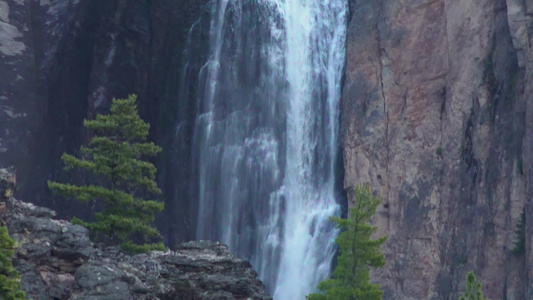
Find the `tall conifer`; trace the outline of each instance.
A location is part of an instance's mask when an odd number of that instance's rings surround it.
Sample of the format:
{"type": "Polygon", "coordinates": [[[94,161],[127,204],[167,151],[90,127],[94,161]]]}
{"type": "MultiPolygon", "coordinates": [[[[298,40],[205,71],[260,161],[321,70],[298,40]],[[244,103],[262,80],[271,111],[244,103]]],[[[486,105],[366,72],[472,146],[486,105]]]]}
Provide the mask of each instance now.
{"type": "Polygon", "coordinates": [[[382,299],[383,294],[378,285],[370,283],[370,268],[376,268],[383,267],[385,263],[384,255],[380,251],[380,246],[386,241],[387,237],[384,237],[372,240],[371,235],[376,232],[377,227],[372,226],[368,223],[376,211],[377,206],[382,202],[379,198],[373,196],[369,186],[360,186],[355,188],[355,204],[349,211],[349,216],[347,219],[339,218],[332,218],[339,228],[343,230],[336,239],[340,252],[337,265],[330,279],[325,280],[319,283],[318,289],[324,293],[311,294],[307,296],[307,300],[375,300],[382,299]]]}
{"type": "Polygon", "coordinates": [[[113,99],[109,115],[97,115],[95,120],[85,120],[83,125],[94,133],[88,147],[80,147],[81,159],[65,153],[61,157],[67,169],[84,169],[93,173],[97,179],[104,179],[104,185],[87,185],[79,186],[48,181],[48,186],[54,192],[64,196],[86,202],[94,200],[100,202],[103,209],[95,214],[95,222],[85,222],[75,218],[73,222],[84,225],[96,233],[107,235],[112,243],[121,244],[124,249],[131,252],[145,252],[151,250],[164,250],[165,248],[161,242],[162,238],[158,230],[151,226],[155,214],[163,209],[163,203],[152,200],[142,199],[147,193],[156,194],[162,193],[155,182],[156,167],[151,163],[141,159],[146,156],[156,156],[162,149],[153,143],[146,143],[150,125],[139,118],[137,111],[135,94],[126,99],[113,99]]]}

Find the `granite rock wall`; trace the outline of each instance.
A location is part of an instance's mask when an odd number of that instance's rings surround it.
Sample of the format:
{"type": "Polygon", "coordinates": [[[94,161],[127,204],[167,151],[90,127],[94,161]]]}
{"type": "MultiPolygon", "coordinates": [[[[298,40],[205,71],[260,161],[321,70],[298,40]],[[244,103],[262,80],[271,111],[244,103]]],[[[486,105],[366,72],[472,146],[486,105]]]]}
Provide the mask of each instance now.
{"type": "Polygon", "coordinates": [[[532,182],[533,109],[531,98],[531,29],[533,1],[489,0],[474,1],[460,0],[361,1],[355,0],[351,2],[351,18],[348,26],[346,71],[341,110],[341,130],[345,169],[344,187],[350,197],[352,187],[358,184],[368,184],[385,199],[375,218],[380,233],[390,236],[384,249],[387,266],[373,275],[385,291],[385,299],[456,299],[463,289],[466,271],[473,270],[482,283],[485,295],[492,299],[527,299],[533,297],[531,241],[532,182]],[[524,208],[526,212],[526,252],[521,255],[511,254],[517,237],[514,231],[524,208]]]}

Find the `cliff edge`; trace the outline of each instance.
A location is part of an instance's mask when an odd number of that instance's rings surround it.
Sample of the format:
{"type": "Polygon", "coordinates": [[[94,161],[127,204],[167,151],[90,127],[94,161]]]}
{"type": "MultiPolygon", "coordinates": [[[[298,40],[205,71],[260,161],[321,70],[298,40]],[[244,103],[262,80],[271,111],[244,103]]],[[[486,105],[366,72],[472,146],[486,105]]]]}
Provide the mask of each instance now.
{"type": "Polygon", "coordinates": [[[7,225],[10,235],[18,242],[13,265],[21,274],[23,288],[27,296],[36,299],[182,299],[187,300],[214,299],[272,299],[265,292],[265,288],[248,261],[240,259],[230,253],[225,245],[207,241],[192,241],[178,245],[175,251],[161,252],[154,252],[132,256],[123,253],[118,247],[108,247],[91,242],[86,228],[66,221],[53,219],[55,211],[20,201],[10,196],[15,188],[13,174],[5,169],[0,169],[0,224],[7,225]]]}

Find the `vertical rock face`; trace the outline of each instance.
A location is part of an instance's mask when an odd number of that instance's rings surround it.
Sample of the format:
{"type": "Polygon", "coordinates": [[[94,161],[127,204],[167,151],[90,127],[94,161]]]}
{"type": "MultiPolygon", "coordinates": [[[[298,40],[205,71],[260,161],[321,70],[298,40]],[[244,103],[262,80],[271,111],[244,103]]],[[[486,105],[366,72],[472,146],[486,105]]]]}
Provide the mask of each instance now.
{"type": "Polygon", "coordinates": [[[533,187],[532,177],[533,119],[531,50],[530,45],[533,1],[504,0],[368,1],[352,0],[347,40],[347,60],[342,109],[342,138],[345,168],[345,189],[349,191],[357,184],[368,184],[385,199],[375,219],[381,234],[389,234],[385,249],[387,266],[373,275],[385,291],[385,299],[456,299],[463,288],[466,271],[474,270],[483,287],[486,296],[492,299],[528,299],[533,297],[533,253],[531,249],[530,236],[533,187]],[[516,255],[511,253],[517,239],[515,229],[524,208],[526,212],[526,254],[516,255]]]}
{"type": "MultiPolygon", "coordinates": [[[[160,219],[162,228],[172,244],[179,239],[189,239],[189,222],[181,215],[189,210],[184,194],[185,188],[176,182],[187,184],[188,161],[170,161],[170,153],[178,151],[186,158],[189,151],[190,122],[194,119],[194,96],[185,88],[180,90],[179,85],[184,62],[188,61],[188,69],[198,69],[195,58],[202,55],[202,50],[189,54],[184,53],[191,27],[203,15],[205,0],[147,0],[131,1],[121,0],[101,1],[79,0],[0,0],[0,163],[4,166],[15,165],[19,176],[19,195],[57,210],[62,217],[68,217],[78,206],[53,198],[46,187],[46,179],[63,180],[72,175],[63,173],[60,157],[63,152],[75,153],[86,140],[86,133],[82,125],[83,118],[91,118],[107,109],[113,97],[122,98],[133,92],[139,95],[139,108],[141,116],[152,125],[150,137],[165,149],[158,164],[160,185],[164,190],[167,201],[167,215],[160,219]],[[176,121],[183,125],[178,135],[175,125],[176,121]]],[[[196,26],[196,39],[201,47],[202,27],[196,26]]]]}
{"type": "Polygon", "coordinates": [[[53,58],[57,53],[61,35],[65,36],[72,19],[79,15],[80,7],[84,5],[79,1],[63,1],[58,5],[42,1],[42,5],[34,1],[6,0],[0,2],[0,140],[0,161],[4,164],[13,164],[23,171],[19,174],[27,173],[32,161],[32,141],[48,109],[46,101],[46,81],[41,75],[43,70],[49,67],[53,58]],[[43,44],[47,44],[49,49],[37,49],[43,44]]]}

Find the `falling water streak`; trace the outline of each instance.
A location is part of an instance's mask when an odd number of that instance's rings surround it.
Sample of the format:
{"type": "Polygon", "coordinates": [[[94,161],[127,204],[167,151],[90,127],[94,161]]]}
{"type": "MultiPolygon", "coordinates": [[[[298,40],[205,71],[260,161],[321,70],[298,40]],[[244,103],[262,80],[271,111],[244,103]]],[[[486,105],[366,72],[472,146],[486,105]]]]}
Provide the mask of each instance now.
{"type": "Polygon", "coordinates": [[[337,233],[327,218],[338,213],[339,207],[336,199],[334,166],[337,153],[338,111],[342,70],[344,66],[346,0],[259,0],[251,3],[234,0],[219,0],[211,18],[209,61],[200,70],[200,98],[193,145],[198,161],[199,179],[197,195],[199,200],[198,238],[219,240],[229,245],[230,249],[249,259],[276,300],[301,299],[314,290],[318,282],[328,276],[334,252],[334,239],[337,233]]]}
{"type": "Polygon", "coordinates": [[[287,54],[288,78],[290,85],[290,107],[288,119],[295,120],[287,125],[288,144],[287,175],[284,182],[289,194],[290,201],[289,209],[292,213],[286,216],[285,229],[286,235],[279,274],[274,295],[274,299],[302,299],[327,274],[333,253],[333,240],[335,232],[328,227],[327,218],[336,212],[337,206],[334,200],[334,181],[333,174],[336,151],[335,146],[336,142],[340,77],[345,57],[340,53],[344,47],[344,26],[345,8],[343,3],[332,15],[327,15],[338,1],[286,1],[287,22],[286,29],[288,44],[287,54]],[[313,160],[319,159],[314,152],[318,142],[317,136],[312,134],[314,124],[308,119],[321,113],[309,111],[312,106],[314,88],[322,72],[326,72],[327,84],[327,99],[317,99],[327,101],[328,116],[324,133],[330,136],[328,146],[329,174],[323,185],[317,185],[313,180],[313,160]],[[331,17],[336,18],[338,23],[332,28],[323,22],[332,22],[331,17]],[[326,67],[324,70],[322,54],[328,58],[326,67]],[[323,49],[323,45],[330,47],[340,46],[340,49],[323,49]],[[320,53],[308,53],[311,49],[318,49],[320,53]],[[331,37],[325,37],[331,29],[334,29],[331,37]],[[319,30],[325,25],[326,31],[319,30]],[[314,40],[318,45],[310,45],[314,40]],[[323,243],[323,238],[330,242],[323,243]]]}
{"type": "MultiPolygon", "coordinates": [[[[221,0],[214,11],[217,15],[212,17],[210,27],[210,36],[209,45],[211,54],[207,63],[202,68],[200,72],[200,78],[204,77],[203,73],[207,72],[205,81],[206,85],[203,100],[198,102],[203,104],[204,107],[197,109],[201,114],[197,122],[197,127],[207,124],[206,129],[202,136],[199,149],[201,153],[199,157],[205,157],[209,142],[213,122],[212,117],[214,109],[214,101],[217,84],[218,73],[220,68],[220,53],[223,42],[222,33],[228,0],[221,0]]],[[[200,201],[199,206],[199,217],[211,214],[212,204],[204,201],[200,201]]],[[[205,160],[200,159],[200,178],[206,178],[208,169],[205,160]]],[[[206,199],[210,196],[204,194],[207,188],[201,180],[199,187],[200,199],[206,199]]],[[[205,223],[199,221],[198,226],[198,232],[202,232],[208,230],[203,228],[205,223]]]]}

